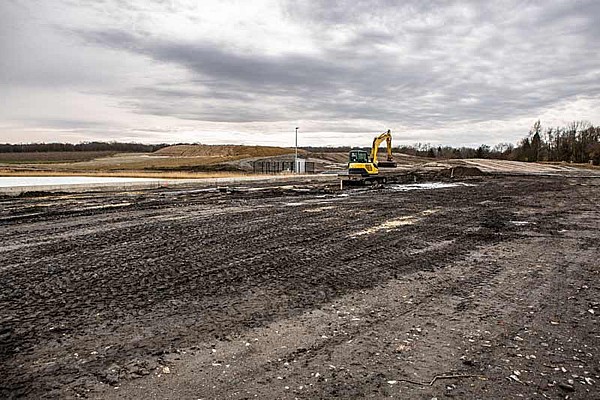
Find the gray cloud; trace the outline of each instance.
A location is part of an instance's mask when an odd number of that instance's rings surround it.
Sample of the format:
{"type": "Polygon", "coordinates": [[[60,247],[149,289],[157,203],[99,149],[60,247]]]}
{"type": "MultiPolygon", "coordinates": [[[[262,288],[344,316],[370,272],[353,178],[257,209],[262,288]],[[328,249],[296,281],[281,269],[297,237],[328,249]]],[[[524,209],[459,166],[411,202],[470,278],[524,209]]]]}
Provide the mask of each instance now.
{"type": "MultiPolygon", "coordinates": [[[[108,3],[123,13],[118,18],[136,20],[135,29],[129,24],[111,24],[55,26],[53,35],[58,35],[71,46],[86,53],[106,54],[101,58],[105,80],[95,80],[77,57],[75,72],[64,84],[76,81],[89,86],[88,92],[109,96],[123,110],[138,116],[168,117],[185,122],[238,123],[272,123],[303,120],[337,121],[342,141],[344,132],[359,131],[358,120],[418,130],[436,130],[431,136],[449,143],[464,143],[463,138],[454,136],[456,129],[444,136],[445,126],[470,128],[481,122],[496,121],[510,130],[520,118],[536,119],[540,114],[585,99],[597,102],[600,98],[600,59],[595,55],[600,29],[594,18],[600,14],[600,5],[596,1],[559,2],[464,2],[456,3],[417,1],[399,3],[394,1],[323,1],[286,1],[281,8],[291,23],[303,27],[316,51],[261,51],[260,42],[252,49],[224,44],[212,38],[185,37],[156,33],[140,22],[151,20],[139,4],[108,3]],[[140,63],[157,72],[166,65],[173,73],[166,76],[155,73],[148,78],[125,72],[124,63],[140,63]],[[108,67],[111,62],[122,67],[108,67]]],[[[19,83],[14,68],[0,62],[0,82],[19,83]]],[[[43,69],[29,65],[31,82],[44,82],[43,69]]],[[[171,2],[157,2],[160,12],[182,12],[171,2]]],[[[499,138],[482,131],[482,142],[493,143],[517,138],[499,138]]],[[[187,17],[191,20],[198,18],[190,7],[187,17]]],[[[49,77],[54,84],[61,84],[59,77],[49,77]]],[[[21,56],[15,63],[27,63],[21,56]]]]}

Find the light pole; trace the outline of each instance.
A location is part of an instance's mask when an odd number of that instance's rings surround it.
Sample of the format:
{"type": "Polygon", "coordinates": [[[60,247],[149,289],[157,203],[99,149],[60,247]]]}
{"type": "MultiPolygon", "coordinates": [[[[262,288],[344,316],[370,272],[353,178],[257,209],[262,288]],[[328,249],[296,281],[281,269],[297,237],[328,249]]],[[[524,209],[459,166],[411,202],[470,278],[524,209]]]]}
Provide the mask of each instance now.
{"type": "Polygon", "coordinates": [[[295,153],[294,170],[297,174],[298,172],[298,131],[299,127],[296,127],[295,130],[295,153]]]}

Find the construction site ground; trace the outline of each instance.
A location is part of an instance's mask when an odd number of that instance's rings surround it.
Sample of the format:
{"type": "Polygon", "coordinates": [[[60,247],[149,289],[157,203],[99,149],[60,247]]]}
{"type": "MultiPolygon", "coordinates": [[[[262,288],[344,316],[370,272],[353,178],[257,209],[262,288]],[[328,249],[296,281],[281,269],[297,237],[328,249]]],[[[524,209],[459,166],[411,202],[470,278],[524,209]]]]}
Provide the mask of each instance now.
{"type": "Polygon", "coordinates": [[[0,198],[0,398],[206,399],[439,398],[565,398],[596,399],[600,397],[600,265],[600,179],[591,173],[487,175],[465,171],[451,178],[445,168],[423,185],[392,185],[341,190],[336,183],[289,182],[284,186],[265,183],[236,188],[182,188],[74,194],[48,193],[0,198]]]}

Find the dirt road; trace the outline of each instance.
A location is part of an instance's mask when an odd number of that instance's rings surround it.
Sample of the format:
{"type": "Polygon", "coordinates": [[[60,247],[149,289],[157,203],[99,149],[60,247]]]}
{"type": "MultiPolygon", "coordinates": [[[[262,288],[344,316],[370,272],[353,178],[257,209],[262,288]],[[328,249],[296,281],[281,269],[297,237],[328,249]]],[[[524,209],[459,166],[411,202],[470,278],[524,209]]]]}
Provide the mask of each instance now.
{"type": "Polygon", "coordinates": [[[340,192],[319,186],[295,190],[283,188],[221,192],[210,190],[160,190],[125,193],[55,195],[0,199],[0,397],[190,398],[424,398],[451,396],[462,398],[599,398],[600,372],[600,290],[598,260],[600,256],[600,179],[578,177],[478,177],[458,186],[404,191],[402,186],[340,192]]]}

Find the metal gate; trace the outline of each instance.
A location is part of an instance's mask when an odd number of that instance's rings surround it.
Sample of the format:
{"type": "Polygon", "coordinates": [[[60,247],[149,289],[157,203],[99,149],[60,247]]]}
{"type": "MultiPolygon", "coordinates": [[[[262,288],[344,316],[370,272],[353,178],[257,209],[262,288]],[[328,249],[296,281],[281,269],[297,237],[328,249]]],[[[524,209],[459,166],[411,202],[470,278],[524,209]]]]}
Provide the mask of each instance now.
{"type": "MultiPolygon", "coordinates": [[[[296,172],[293,160],[287,161],[261,160],[258,160],[253,163],[253,172],[259,174],[273,174],[289,172],[288,173],[296,172]]],[[[315,173],[315,163],[306,161],[302,159],[303,162],[298,162],[298,173],[315,173]]]]}

